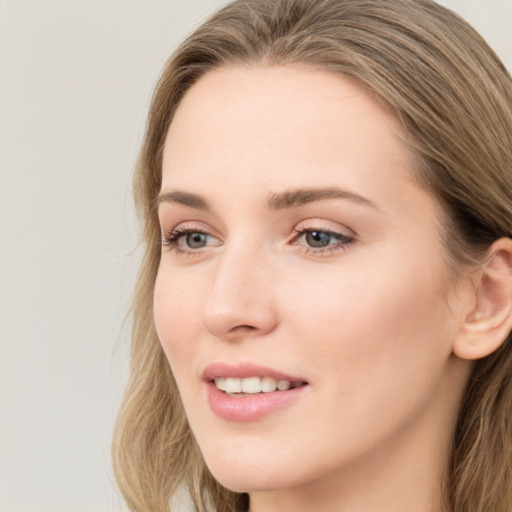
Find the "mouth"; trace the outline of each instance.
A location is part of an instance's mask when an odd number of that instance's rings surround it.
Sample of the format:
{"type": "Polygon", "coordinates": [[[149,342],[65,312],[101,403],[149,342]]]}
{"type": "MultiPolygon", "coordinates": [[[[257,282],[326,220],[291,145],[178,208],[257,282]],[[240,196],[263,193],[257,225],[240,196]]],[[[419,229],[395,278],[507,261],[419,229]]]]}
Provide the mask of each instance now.
{"type": "Polygon", "coordinates": [[[286,391],[307,385],[307,382],[294,380],[278,379],[271,376],[252,376],[243,378],[229,377],[217,377],[212,381],[217,389],[230,396],[241,397],[253,396],[260,394],[272,393],[278,391],[286,391]]]}
{"type": "Polygon", "coordinates": [[[237,422],[257,421],[277,411],[291,407],[293,403],[300,401],[300,397],[305,395],[305,391],[310,385],[305,379],[251,363],[231,364],[218,362],[208,365],[201,376],[206,385],[207,400],[213,413],[225,420],[237,422]]]}

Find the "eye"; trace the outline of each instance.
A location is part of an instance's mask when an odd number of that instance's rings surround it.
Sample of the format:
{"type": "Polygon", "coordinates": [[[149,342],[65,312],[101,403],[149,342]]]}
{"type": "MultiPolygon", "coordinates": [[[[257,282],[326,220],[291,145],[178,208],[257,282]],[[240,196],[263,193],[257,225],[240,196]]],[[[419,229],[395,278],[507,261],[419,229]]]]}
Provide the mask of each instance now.
{"type": "Polygon", "coordinates": [[[182,237],[184,244],[189,248],[193,249],[197,249],[202,248],[206,246],[208,241],[208,235],[201,232],[192,232],[187,234],[182,237]]]}
{"type": "Polygon", "coordinates": [[[308,231],[303,235],[304,239],[308,246],[315,248],[320,248],[328,246],[332,241],[334,237],[332,234],[322,231],[308,231]]]}
{"type": "Polygon", "coordinates": [[[345,249],[349,245],[354,242],[354,238],[328,229],[296,229],[297,235],[293,243],[295,245],[302,246],[306,252],[310,253],[319,254],[345,249]]]}
{"type": "Polygon", "coordinates": [[[219,246],[221,242],[206,231],[195,228],[183,226],[179,226],[173,230],[166,236],[162,240],[162,245],[167,246],[171,249],[173,249],[178,253],[190,253],[195,252],[210,246],[219,246]]]}

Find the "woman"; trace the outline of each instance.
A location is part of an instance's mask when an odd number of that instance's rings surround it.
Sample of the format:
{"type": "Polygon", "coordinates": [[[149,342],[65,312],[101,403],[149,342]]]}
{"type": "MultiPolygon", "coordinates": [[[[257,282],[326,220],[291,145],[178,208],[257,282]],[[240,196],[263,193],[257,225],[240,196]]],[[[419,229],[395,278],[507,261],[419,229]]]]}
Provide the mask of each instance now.
{"type": "Polygon", "coordinates": [[[135,181],[136,200],[144,222],[145,254],[135,295],[131,379],[117,425],[114,454],[117,479],[133,511],[165,511],[179,487],[186,485],[197,510],[269,512],[290,510],[503,512],[512,510],[512,354],[509,337],[512,323],[512,82],[504,67],[482,39],[455,14],[428,0],[239,0],[228,5],[193,33],[169,61],[155,93],[135,181]]]}

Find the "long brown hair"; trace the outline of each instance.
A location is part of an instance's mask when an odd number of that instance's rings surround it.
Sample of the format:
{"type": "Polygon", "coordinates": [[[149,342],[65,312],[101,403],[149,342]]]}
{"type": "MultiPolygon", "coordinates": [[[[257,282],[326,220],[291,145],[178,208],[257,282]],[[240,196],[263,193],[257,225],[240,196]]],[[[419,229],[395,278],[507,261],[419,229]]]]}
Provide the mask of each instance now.
{"type": "MultiPolygon", "coordinates": [[[[178,48],[165,67],[152,100],[146,134],[135,175],[135,200],[143,225],[142,241],[145,247],[133,301],[133,331],[130,380],[116,426],[113,454],[116,477],[130,509],[137,512],[169,512],[171,499],[181,488],[188,489],[197,511],[240,512],[246,505],[245,496],[226,490],[211,477],[188,426],[175,383],[154,328],[152,310],[153,289],[160,256],[160,235],[154,202],[161,186],[161,166],[164,138],[177,106],[191,85],[211,69],[231,65],[274,65],[301,64],[335,72],[354,81],[390,108],[402,122],[418,166],[415,170],[420,182],[436,196],[445,209],[444,236],[450,269],[455,278],[462,265],[478,257],[495,239],[512,235],[512,80],[503,65],[482,38],[456,14],[429,0],[235,0],[205,22],[178,48]]],[[[512,350],[509,338],[497,352],[477,362],[463,401],[453,441],[450,472],[446,484],[447,508],[454,512],[510,512],[512,508],[512,350]]]]}

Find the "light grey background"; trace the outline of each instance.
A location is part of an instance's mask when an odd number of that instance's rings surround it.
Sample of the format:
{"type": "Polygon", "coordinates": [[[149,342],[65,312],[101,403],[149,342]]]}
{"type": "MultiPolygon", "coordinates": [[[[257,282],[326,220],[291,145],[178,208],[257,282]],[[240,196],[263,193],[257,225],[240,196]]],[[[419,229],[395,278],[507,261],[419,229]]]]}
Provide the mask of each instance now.
{"type": "MultiPolygon", "coordinates": [[[[157,1],[129,0],[0,0],[0,512],[109,512],[123,509],[114,489],[109,457],[112,426],[126,373],[128,336],[122,325],[131,291],[136,264],[136,228],[131,203],[131,173],[145,123],[144,119],[152,89],[165,60],[178,41],[214,7],[223,3],[217,0],[179,0],[157,1]]],[[[512,70],[512,0],[460,0],[443,2],[465,15],[485,36],[512,70]]]]}

